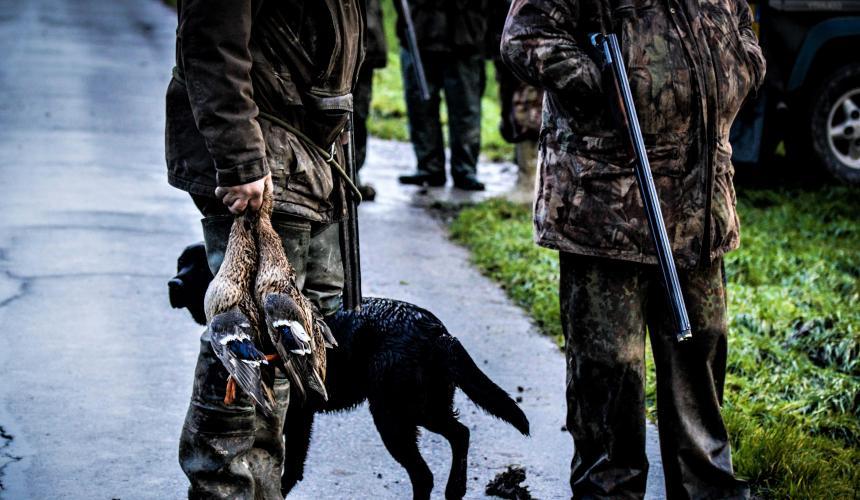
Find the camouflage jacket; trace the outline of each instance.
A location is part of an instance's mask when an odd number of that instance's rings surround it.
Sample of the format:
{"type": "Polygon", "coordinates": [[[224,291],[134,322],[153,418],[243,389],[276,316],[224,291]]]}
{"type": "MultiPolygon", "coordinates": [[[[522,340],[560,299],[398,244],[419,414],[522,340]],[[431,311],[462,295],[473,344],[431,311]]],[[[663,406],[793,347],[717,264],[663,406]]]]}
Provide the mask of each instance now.
{"type": "Polygon", "coordinates": [[[328,223],[344,216],[344,189],[337,176],[318,149],[307,145],[287,130],[258,115],[261,111],[277,117],[310,137],[317,146],[329,151],[344,127],[363,50],[363,14],[359,2],[332,0],[305,2],[298,0],[179,0],[176,46],[176,68],[166,96],[166,157],[170,184],[197,195],[214,196],[215,186],[229,186],[252,182],[271,172],[274,182],[275,210],[318,222],[328,223]]]}
{"type": "Polygon", "coordinates": [[[751,14],[745,0],[633,0],[635,15],[620,28],[613,31],[609,0],[515,0],[505,24],[501,48],[503,59],[519,77],[546,90],[540,137],[540,175],[536,194],[534,220],[536,241],[543,246],[573,253],[655,264],[654,250],[626,146],[626,138],[614,124],[609,113],[600,70],[595,63],[588,41],[589,34],[604,30],[618,33],[670,240],[679,266],[688,268],[716,258],[739,245],[739,229],[732,178],[730,127],[748,92],[762,83],[766,65],[751,26],[751,14]]]}

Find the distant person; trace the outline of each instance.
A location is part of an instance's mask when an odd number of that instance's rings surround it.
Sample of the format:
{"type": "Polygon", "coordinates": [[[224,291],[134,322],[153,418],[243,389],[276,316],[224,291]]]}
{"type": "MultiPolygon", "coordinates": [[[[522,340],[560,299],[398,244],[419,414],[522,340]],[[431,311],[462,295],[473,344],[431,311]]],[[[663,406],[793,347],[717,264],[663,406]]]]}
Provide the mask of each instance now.
{"type": "MultiPolygon", "coordinates": [[[[354,131],[355,139],[356,163],[357,169],[361,169],[366,159],[366,146],[368,137],[367,124],[371,106],[374,70],[385,67],[387,63],[387,43],[385,37],[382,11],[378,0],[367,0],[365,16],[366,21],[365,42],[365,57],[361,67],[353,94],[355,123],[354,131]]],[[[358,186],[364,201],[373,201],[376,196],[376,191],[372,185],[360,182],[358,186]]]]}
{"type": "MultiPolygon", "coordinates": [[[[422,99],[414,69],[414,62],[409,52],[403,16],[398,16],[397,30],[401,45],[401,62],[411,141],[417,158],[417,172],[398,178],[404,184],[442,186],[446,183],[445,152],[440,113],[440,99],[443,92],[447,103],[451,173],[455,187],[470,191],[484,191],[485,185],[477,179],[477,168],[481,139],[481,100],[485,86],[485,40],[488,27],[487,10],[492,0],[459,1],[455,0],[409,0],[409,6],[430,93],[429,102],[422,99]]],[[[400,0],[392,0],[400,14],[400,0]]]]}
{"type": "Polygon", "coordinates": [[[543,96],[543,91],[518,79],[502,64],[496,64],[496,71],[501,109],[501,120],[500,131],[504,140],[514,145],[514,160],[517,165],[517,181],[511,192],[507,195],[508,199],[518,202],[529,202],[533,201],[538,157],[538,141],[541,124],[541,115],[543,96]]]}
{"type": "Polygon", "coordinates": [[[492,54],[498,86],[498,93],[500,108],[500,134],[506,142],[514,144],[515,150],[514,160],[518,168],[517,182],[507,198],[516,202],[532,202],[534,195],[534,189],[537,161],[537,144],[540,130],[543,95],[542,90],[521,80],[502,62],[499,50],[501,36],[510,2],[503,2],[494,6],[495,10],[491,15],[492,25],[488,39],[487,53],[492,54]]]}
{"type": "Polygon", "coordinates": [[[762,83],[766,65],[752,29],[751,14],[746,1],[670,2],[633,1],[631,16],[621,25],[613,9],[619,2],[600,0],[514,0],[503,32],[502,57],[520,78],[545,90],[534,223],[537,243],[560,252],[560,302],[567,357],[567,427],[575,442],[570,481],[574,498],[643,498],[649,464],[645,452],[645,332],[649,332],[657,373],[657,416],[667,496],[671,499],[702,498],[749,498],[748,485],[734,476],[728,432],[721,416],[727,357],[727,317],[723,255],[739,246],[739,224],[735,206],[729,129],[747,94],[762,83]],[[627,133],[616,126],[608,107],[610,91],[588,41],[590,34],[606,30],[619,33],[633,94],[692,326],[692,340],[676,344],[671,312],[665,298],[653,244],[629,156],[627,133]]]}

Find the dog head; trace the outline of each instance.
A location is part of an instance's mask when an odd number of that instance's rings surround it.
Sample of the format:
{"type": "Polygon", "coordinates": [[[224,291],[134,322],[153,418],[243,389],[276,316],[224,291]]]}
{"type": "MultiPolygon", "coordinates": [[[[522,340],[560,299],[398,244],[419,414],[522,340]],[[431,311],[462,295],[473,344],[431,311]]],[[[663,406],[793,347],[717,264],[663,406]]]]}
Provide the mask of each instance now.
{"type": "Polygon", "coordinates": [[[207,323],[204,311],[204,297],[209,284],[212,280],[213,276],[209,268],[204,244],[200,242],[187,246],[177,259],[177,275],[168,281],[168,286],[170,303],[173,308],[187,308],[195,321],[203,326],[207,323]]]}

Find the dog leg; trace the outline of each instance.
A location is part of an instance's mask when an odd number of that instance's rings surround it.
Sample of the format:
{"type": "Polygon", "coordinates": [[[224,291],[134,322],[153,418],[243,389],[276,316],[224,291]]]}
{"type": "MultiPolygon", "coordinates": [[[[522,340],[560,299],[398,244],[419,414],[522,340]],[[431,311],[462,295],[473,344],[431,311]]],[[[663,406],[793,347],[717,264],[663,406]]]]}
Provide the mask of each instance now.
{"type": "Polygon", "coordinates": [[[283,473],[281,480],[281,489],[285,497],[302,478],[308,452],[315,414],[315,410],[309,402],[305,400],[304,404],[297,402],[290,405],[287,412],[284,431],[286,446],[286,454],[283,473]]]}
{"type": "Polygon", "coordinates": [[[387,408],[370,401],[370,409],[377,429],[387,450],[398,463],[406,469],[413,487],[413,500],[429,500],[433,485],[433,476],[428,466],[420,454],[417,443],[417,428],[413,418],[403,415],[390,413],[390,404],[387,408]]]}
{"type": "Polygon", "coordinates": [[[452,464],[445,492],[446,500],[458,500],[463,498],[466,492],[467,480],[468,453],[470,437],[470,432],[468,428],[457,420],[453,413],[437,418],[430,418],[423,426],[430,431],[441,435],[449,441],[452,451],[452,464]]]}

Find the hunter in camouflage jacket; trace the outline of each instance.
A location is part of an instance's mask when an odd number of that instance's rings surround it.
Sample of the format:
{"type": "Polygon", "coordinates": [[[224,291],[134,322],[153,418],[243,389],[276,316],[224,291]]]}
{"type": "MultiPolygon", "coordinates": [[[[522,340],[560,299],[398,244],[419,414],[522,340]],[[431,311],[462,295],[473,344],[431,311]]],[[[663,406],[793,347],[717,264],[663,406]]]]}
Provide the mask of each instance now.
{"type": "Polygon", "coordinates": [[[502,58],[520,78],[546,90],[540,139],[540,171],[535,203],[535,239],[540,245],[570,253],[656,264],[652,243],[626,145],[627,138],[616,128],[608,111],[606,90],[587,37],[594,32],[618,33],[669,236],[679,267],[692,268],[704,259],[710,261],[739,246],[739,224],[735,208],[729,129],[747,94],[762,83],[766,65],[751,26],[751,14],[745,0],[633,0],[635,14],[619,28],[612,28],[611,3],[607,0],[514,0],[502,35],[502,58]]]}

